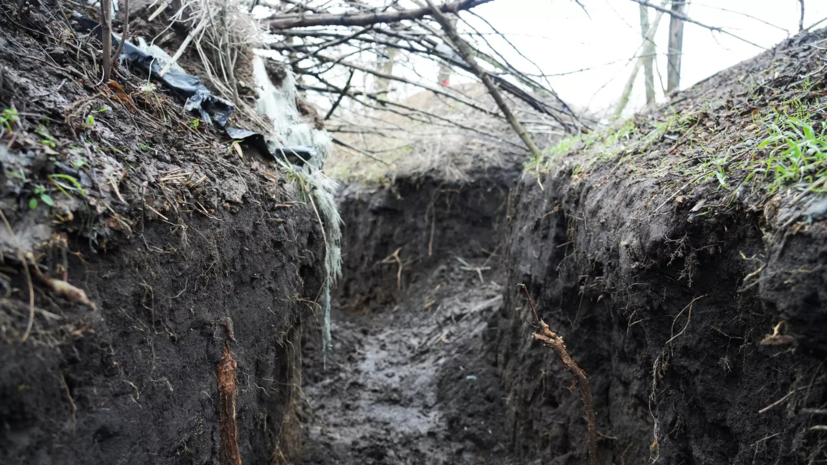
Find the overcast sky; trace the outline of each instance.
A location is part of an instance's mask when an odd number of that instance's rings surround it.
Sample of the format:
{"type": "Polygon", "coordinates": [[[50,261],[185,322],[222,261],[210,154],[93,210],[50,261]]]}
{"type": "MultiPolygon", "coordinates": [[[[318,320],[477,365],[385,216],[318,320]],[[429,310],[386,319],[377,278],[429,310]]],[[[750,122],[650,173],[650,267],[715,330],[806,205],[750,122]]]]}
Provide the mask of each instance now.
{"type": "MultiPolygon", "coordinates": [[[[601,118],[610,116],[633,67],[632,57],[641,52],[639,5],[631,0],[580,0],[588,14],[573,0],[498,0],[476,7],[473,11],[491,23],[548,76],[553,87],[564,100],[581,110],[588,110],[601,118]]],[[[691,24],[685,24],[681,84],[685,88],[724,69],[754,56],[797,33],[800,14],[799,0],[691,0],[685,15],[706,25],[720,27],[758,46],[691,24]]],[[[392,73],[437,85],[437,65],[427,59],[402,55],[392,73]]],[[[655,81],[659,102],[664,100],[662,88],[666,81],[666,49],[670,17],[664,14],[656,38],[658,71],[655,81]]],[[[536,73],[535,68],[495,35],[487,35],[488,40],[520,70],[536,73]]],[[[805,28],[827,17],[827,0],[805,0],[805,28]]],[[[628,116],[644,106],[643,75],[641,71],[624,116],[628,116]]],[[[391,98],[401,100],[423,90],[396,82],[392,86],[391,98]]],[[[481,31],[492,32],[484,23],[467,12],[460,16],[481,31]]],[[[347,79],[348,70],[336,68],[329,78],[342,86],[347,79]]],[[[360,75],[352,84],[369,89],[375,85],[372,76],[360,75]]],[[[314,0],[313,4],[327,4],[335,11],[345,11],[342,1],[314,0]]],[[[368,51],[351,58],[366,64],[376,60],[374,52],[368,51]]],[[[311,99],[324,108],[331,105],[326,96],[312,95],[311,99]]],[[[451,84],[472,79],[468,76],[454,75],[451,84]]],[[[402,8],[416,7],[412,0],[399,0],[402,8]]],[[[376,5],[387,4],[390,0],[363,0],[376,5]]],[[[460,23],[459,30],[470,32],[468,27],[460,23]]],[[[656,12],[650,8],[650,20],[654,20],[656,12]]],[[[271,4],[279,0],[263,0],[262,4],[271,4]]],[[[661,4],[663,0],[648,0],[654,4],[661,4]]]]}
{"type": "MultiPolygon", "coordinates": [[[[475,11],[493,24],[549,75],[598,66],[591,71],[550,78],[552,84],[559,94],[570,103],[595,110],[610,108],[618,100],[632,67],[628,59],[637,52],[641,44],[638,4],[628,0],[581,0],[589,16],[572,0],[499,0],[478,7],[475,11]],[[618,60],[622,61],[610,65],[600,66],[618,60]]],[[[787,30],[793,35],[797,33],[800,12],[798,0],[691,0],[687,13],[690,18],[711,26],[719,26],[750,41],[767,48],[787,38],[787,30]],[[755,18],[720,10],[721,8],[750,15],[755,18]],[[774,24],[777,29],[760,21],[774,24]]],[[[688,23],[685,27],[681,87],[685,88],[719,71],[761,53],[762,49],[725,35],[713,34],[708,30],[688,23]]],[[[827,0],[805,0],[805,27],[827,17],[827,0]]],[[[669,17],[663,16],[656,41],[659,47],[657,61],[666,84],[666,59],[663,55],[667,41],[669,17]]],[[[642,72],[630,105],[632,112],[644,104],[642,72]]],[[[656,89],[661,87],[656,74],[656,89]]],[[[654,4],[660,4],[660,0],[648,0],[654,4]]],[[[508,57],[520,60],[514,53],[508,57]]],[[[520,69],[529,69],[528,65],[521,65],[520,69]]],[[[650,10],[650,18],[654,17],[654,10],[650,10]]]]}

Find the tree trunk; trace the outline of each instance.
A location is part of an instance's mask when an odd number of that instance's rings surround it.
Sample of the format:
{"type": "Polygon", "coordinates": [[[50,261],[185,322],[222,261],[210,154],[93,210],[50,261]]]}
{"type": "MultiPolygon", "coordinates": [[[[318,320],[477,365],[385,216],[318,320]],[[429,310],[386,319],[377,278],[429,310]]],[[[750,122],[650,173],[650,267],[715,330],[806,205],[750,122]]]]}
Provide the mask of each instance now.
{"type": "MultiPolygon", "coordinates": [[[[680,17],[672,15],[670,23],[669,37],[668,58],[667,92],[671,92],[678,89],[680,84],[680,73],[684,22],[680,17]]],[[[685,16],[685,7],[689,0],[673,0],[671,9],[680,16],[685,16]]]]}
{"type": "MultiPolygon", "coordinates": [[[[641,49],[641,56],[636,60],[629,78],[625,86],[622,94],[614,113],[614,117],[620,117],[629,100],[638,72],[643,65],[646,57],[650,57],[655,53],[654,37],[660,22],[663,15],[663,11],[658,11],[653,22],[645,35],[641,49]]],[[[664,0],[662,5],[664,5],[670,0],[664,0]]]]}
{"type": "MultiPolygon", "coordinates": [[[[643,62],[645,81],[646,102],[647,106],[655,103],[654,73],[653,72],[653,58],[650,53],[647,57],[644,53],[643,62]]],[[[648,7],[639,4],[640,16],[641,35],[644,39],[647,37],[650,27],[648,15],[648,7]]]]}
{"type": "MultiPolygon", "coordinates": [[[[391,47],[386,47],[384,51],[386,58],[380,58],[378,69],[379,72],[385,75],[391,75],[393,71],[394,61],[398,49],[391,47]]],[[[385,77],[376,77],[376,88],[377,96],[382,99],[386,99],[390,83],[389,79],[385,77]]],[[[393,38],[392,41],[397,42],[399,38],[393,38]]]]}

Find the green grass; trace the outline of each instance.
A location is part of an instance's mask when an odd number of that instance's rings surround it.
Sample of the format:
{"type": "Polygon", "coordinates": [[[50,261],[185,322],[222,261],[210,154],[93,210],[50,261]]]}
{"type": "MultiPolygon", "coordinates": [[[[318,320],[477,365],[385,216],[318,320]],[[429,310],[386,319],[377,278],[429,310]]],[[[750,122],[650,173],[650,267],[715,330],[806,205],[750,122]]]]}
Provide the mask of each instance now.
{"type": "Polygon", "coordinates": [[[17,110],[14,108],[8,108],[1,111],[0,114],[0,126],[4,127],[7,131],[12,132],[12,124],[18,122],[19,118],[17,110]]]}
{"type": "Polygon", "coordinates": [[[809,113],[801,108],[793,108],[793,114],[775,112],[765,120],[756,122],[762,129],[755,143],[734,153],[724,149],[713,151],[699,164],[684,173],[696,177],[696,184],[714,179],[722,189],[741,191],[747,187],[764,198],[785,190],[796,189],[806,192],[827,193],[827,128],[823,122],[813,121],[809,113]]]}
{"type": "Polygon", "coordinates": [[[599,150],[599,155],[595,161],[603,161],[613,157],[621,150],[619,144],[630,137],[636,130],[634,120],[629,119],[621,127],[607,128],[589,133],[565,137],[544,151],[540,157],[530,157],[523,168],[527,171],[545,172],[552,168],[559,159],[571,153],[578,143],[582,144],[581,150],[592,148],[599,150]]]}
{"type": "Polygon", "coordinates": [[[827,128],[823,122],[812,122],[807,114],[799,113],[795,116],[779,115],[767,126],[768,137],[758,145],[758,149],[766,149],[767,157],[755,161],[746,168],[752,171],[749,176],[762,181],[770,194],[793,185],[801,185],[805,190],[822,193],[827,192],[827,188],[824,184],[827,177],[827,128]]]}

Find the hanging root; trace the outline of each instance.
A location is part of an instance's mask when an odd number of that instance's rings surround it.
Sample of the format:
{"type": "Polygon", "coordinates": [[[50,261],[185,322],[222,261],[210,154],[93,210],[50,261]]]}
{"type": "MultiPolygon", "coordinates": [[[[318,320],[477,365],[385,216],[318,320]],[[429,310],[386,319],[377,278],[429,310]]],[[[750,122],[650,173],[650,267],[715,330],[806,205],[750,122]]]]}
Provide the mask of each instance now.
{"type": "Polygon", "coordinates": [[[534,316],[536,325],[533,338],[543,342],[546,348],[550,348],[559,356],[564,366],[576,379],[580,389],[585,410],[588,429],[588,452],[591,465],[598,465],[597,446],[597,434],[596,417],[593,404],[593,400],[586,373],[573,360],[567,351],[562,337],[552,332],[547,324],[540,320],[526,287],[521,284],[520,286],[524,289],[534,316]]]}

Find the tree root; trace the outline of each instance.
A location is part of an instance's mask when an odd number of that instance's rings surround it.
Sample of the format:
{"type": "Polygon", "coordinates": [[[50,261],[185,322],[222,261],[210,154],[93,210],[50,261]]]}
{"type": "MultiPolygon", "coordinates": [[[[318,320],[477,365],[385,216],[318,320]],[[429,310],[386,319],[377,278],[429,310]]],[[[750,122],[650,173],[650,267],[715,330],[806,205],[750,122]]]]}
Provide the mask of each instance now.
{"type": "Polygon", "coordinates": [[[535,326],[536,330],[533,334],[533,338],[543,342],[545,347],[550,348],[559,356],[564,366],[575,378],[580,389],[585,410],[588,429],[588,440],[587,445],[590,465],[599,465],[597,450],[597,436],[596,415],[594,410],[593,399],[586,373],[576,364],[568,353],[562,337],[551,331],[548,325],[539,318],[526,286],[521,284],[526,294],[536,322],[535,326]]]}

